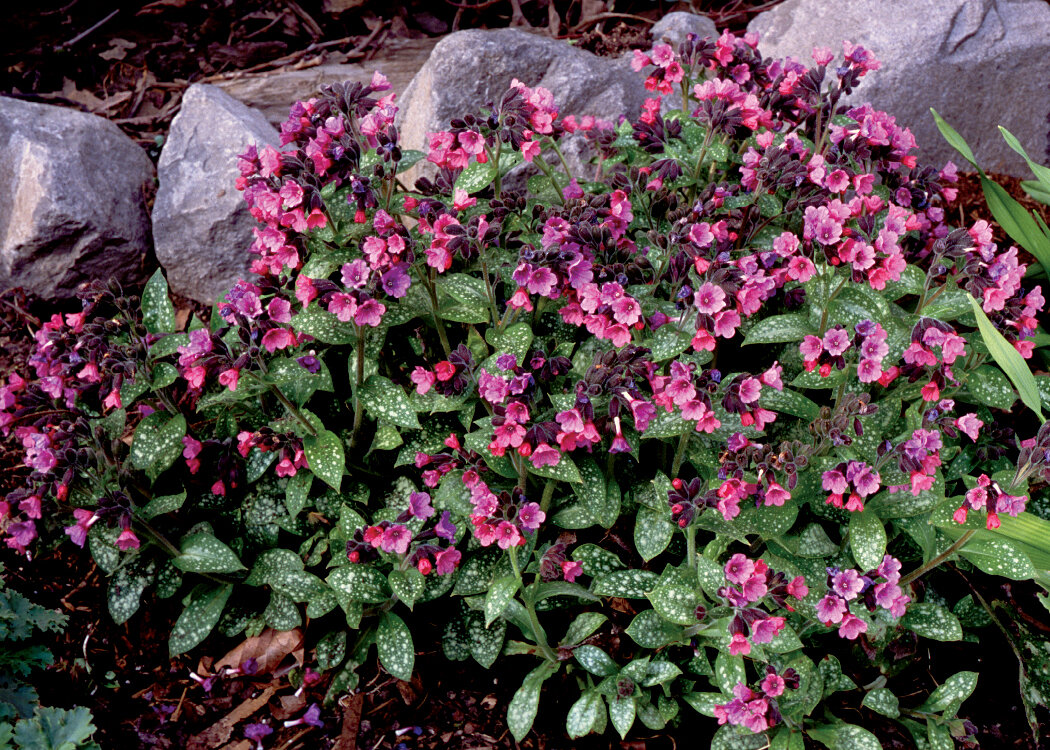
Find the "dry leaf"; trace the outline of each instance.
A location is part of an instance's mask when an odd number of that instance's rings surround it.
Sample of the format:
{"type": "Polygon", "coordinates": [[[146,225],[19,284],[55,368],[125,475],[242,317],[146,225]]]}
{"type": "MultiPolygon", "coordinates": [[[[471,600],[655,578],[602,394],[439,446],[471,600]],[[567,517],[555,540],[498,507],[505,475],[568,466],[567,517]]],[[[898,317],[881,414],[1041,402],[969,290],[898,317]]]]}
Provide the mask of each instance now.
{"type": "Polygon", "coordinates": [[[251,716],[264,707],[277,688],[272,686],[267,688],[256,698],[246,700],[209,728],[191,738],[187,746],[187,750],[205,750],[218,747],[229,740],[236,725],[251,716]]]}
{"type": "Polygon", "coordinates": [[[295,662],[301,666],[304,659],[302,630],[280,631],[268,629],[259,635],[247,639],[228,653],[215,664],[216,672],[225,667],[237,669],[249,658],[256,659],[259,673],[270,673],[277,669],[287,656],[294,655],[295,662]]]}
{"type": "Polygon", "coordinates": [[[167,8],[183,8],[189,4],[194,0],[157,0],[145,6],[136,13],[136,15],[145,15],[162,13],[167,8]]]}
{"type": "Polygon", "coordinates": [[[128,50],[134,49],[138,44],[121,38],[115,38],[110,40],[111,48],[99,54],[102,59],[109,60],[124,60],[128,50]]]}
{"type": "Polygon", "coordinates": [[[272,709],[273,718],[279,721],[283,721],[299,714],[306,708],[307,702],[306,695],[301,693],[298,695],[293,694],[279,696],[281,707],[272,709]]]}

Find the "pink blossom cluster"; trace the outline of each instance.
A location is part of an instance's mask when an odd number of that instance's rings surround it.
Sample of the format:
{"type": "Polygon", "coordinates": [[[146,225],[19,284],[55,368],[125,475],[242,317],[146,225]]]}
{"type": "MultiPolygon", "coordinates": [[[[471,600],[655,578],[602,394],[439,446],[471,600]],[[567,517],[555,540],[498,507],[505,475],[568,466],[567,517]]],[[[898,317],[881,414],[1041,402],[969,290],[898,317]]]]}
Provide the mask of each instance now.
{"type": "MultiPolygon", "coordinates": [[[[672,412],[677,408],[683,419],[696,423],[696,431],[710,434],[721,426],[720,420],[715,416],[709,392],[706,386],[710,383],[717,385],[717,381],[712,381],[710,371],[697,372],[695,364],[675,360],[671,361],[668,375],[653,375],[648,379],[653,393],[653,405],[663,408],[667,412],[672,412]]],[[[757,399],[747,403],[754,403],[757,399]]]]}
{"type": "Polygon", "coordinates": [[[502,549],[524,545],[526,541],[525,536],[538,530],[546,515],[538,503],[525,500],[516,487],[514,493],[502,492],[497,495],[480,477],[477,471],[469,469],[463,474],[462,483],[470,490],[470,500],[474,508],[470,518],[474,528],[474,535],[482,546],[487,547],[494,543],[502,549]]]}
{"type": "Polygon", "coordinates": [[[1015,496],[1005,493],[997,482],[993,481],[985,474],[981,474],[978,478],[976,486],[966,492],[964,502],[953,514],[953,519],[960,524],[965,524],[969,510],[986,510],[986,527],[990,530],[1000,527],[999,515],[1003,513],[1015,517],[1025,510],[1027,499],[1025,495],[1015,496]]]}
{"type": "Polygon", "coordinates": [[[842,462],[835,467],[824,472],[822,476],[822,487],[830,493],[826,499],[826,504],[830,504],[837,508],[844,508],[850,511],[864,511],[864,499],[879,491],[881,479],[879,473],[863,461],[842,462]],[[845,504],[842,498],[848,494],[845,504]]]}
{"type": "Polygon", "coordinates": [[[733,689],[733,699],[727,703],[714,706],[714,715],[720,725],[728,723],[732,725],[745,727],[754,733],[764,732],[780,723],[782,719],[777,702],[787,689],[797,690],[800,685],[800,677],[795,669],[789,668],[781,673],[771,665],[767,665],[765,674],[756,691],[741,681],[733,689]]]}
{"type": "Polygon", "coordinates": [[[361,563],[373,558],[378,551],[402,557],[405,563],[413,566],[424,576],[436,571],[438,575],[448,575],[456,570],[463,556],[454,546],[456,527],[452,522],[449,511],[444,511],[433,526],[420,528],[416,533],[407,524],[415,519],[425,525],[428,519],[435,517],[436,512],[431,503],[431,496],[424,492],[412,492],[408,500],[408,507],[393,520],[384,520],[357,530],[352,538],[347,543],[347,557],[353,563],[361,563]],[[436,539],[445,540],[449,544],[443,547],[436,539]]]}
{"type": "Polygon", "coordinates": [[[729,626],[730,639],[729,648],[730,655],[749,654],[753,643],[764,644],[772,641],[786,625],[786,617],[770,615],[756,606],[767,599],[775,606],[790,611],[794,611],[787,598],[800,599],[808,595],[808,588],[803,577],[798,576],[789,581],[784,574],[773,571],[762,559],[752,560],[741,553],[736,553],[725,563],[724,572],[728,585],[721,587],[717,592],[735,611],[729,626]]]}
{"type": "Polygon", "coordinates": [[[892,493],[908,488],[915,497],[933,487],[937,470],[941,463],[940,451],[943,446],[940,431],[927,429],[915,429],[912,436],[895,448],[899,453],[898,466],[909,478],[909,484],[892,486],[887,489],[892,493]]]}
{"type": "Polygon", "coordinates": [[[899,586],[901,562],[886,554],[878,567],[862,575],[857,569],[840,569],[829,566],[827,583],[829,591],[816,605],[817,618],[827,627],[838,625],[839,637],[854,640],[869,629],[867,622],[850,611],[850,603],[856,601],[864,605],[870,612],[881,606],[895,617],[902,617],[911,598],[899,586]]]}
{"type": "Polygon", "coordinates": [[[966,341],[948,324],[927,319],[916,325],[912,332],[912,338],[909,346],[903,353],[902,358],[908,367],[902,368],[902,373],[908,375],[910,380],[916,380],[928,373],[930,378],[922,390],[922,398],[928,402],[937,401],[946,382],[957,383],[951,368],[957,359],[966,355],[966,341]]]}

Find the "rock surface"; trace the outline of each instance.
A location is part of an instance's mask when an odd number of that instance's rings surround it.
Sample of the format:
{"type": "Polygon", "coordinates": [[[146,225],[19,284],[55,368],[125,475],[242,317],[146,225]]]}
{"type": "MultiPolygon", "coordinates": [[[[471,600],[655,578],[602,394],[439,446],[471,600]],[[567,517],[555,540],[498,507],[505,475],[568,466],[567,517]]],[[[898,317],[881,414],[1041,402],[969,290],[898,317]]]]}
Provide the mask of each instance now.
{"type": "Polygon", "coordinates": [[[145,203],[153,178],[153,167],[145,152],[111,123],[99,117],[63,108],[0,97],[0,290],[20,286],[45,298],[70,297],[81,283],[97,278],[131,282],[143,277],[143,261],[150,244],[150,222],[145,203]]]}
{"type": "Polygon", "coordinates": [[[813,46],[828,46],[841,55],[841,43],[844,39],[871,49],[882,63],[882,69],[868,74],[852,101],[868,101],[896,116],[898,123],[911,128],[920,146],[920,157],[937,165],[949,159],[968,167],[959,155],[942,140],[928,108],[933,107],[968,140],[983,168],[1025,177],[1030,174],[1023,160],[1005,144],[996,126],[1001,124],[1016,135],[1034,159],[1046,163],[1050,106],[1050,6],[1043,0],[843,0],[834,4],[820,0],[789,0],[753,18],[747,29],[761,34],[759,49],[766,56],[780,57],[792,55],[809,62],[813,46]]]}
{"type": "Polygon", "coordinates": [[[217,86],[242,103],[262,111],[271,124],[277,126],[287,118],[290,106],[296,101],[313,97],[323,85],[348,81],[367,83],[377,69],[389,78],[393,91],[400,95],[426,61],[436,43],[435,39],[418,39],[387,45],[366,64],[326,64],[303,69],[253,74],[216,82],[217,86]]]}
{"type": "Polygon", "coordinates": [[[676,11],[667,14],[653,25],[651,33],[654,44],[662,41],[666,41],[676,48],[691,33],[696,34],[698,38],[717,37],[718,32],[714,23],[710,18],[702,15],[685,12],[676,11]]]}
{"type": "MultiPolygon", "coordinates": [[[[427,133],[447,129],[452,118],[473,112],[502,95],[516,77],[529,87],[543,86],[552,92],[562,115],[593,115],[615,122],[621,113],[636,118],[646,96],[642,76],[630,70],[629,55],[618,59],[601,58],[565,43],[513,29],[459,31],[440,41],[404,93],[397,117],[404,148],[426,150],[427,133]]],[[[405,174],[411,182],[423,173],[418,165],[405,174]]]]}
{"type": "Polygon", "coordinates": [[[184,94],[180,112],[175,118],[158,164],[159,186],[153,212],[154,243],[158,260],[165,269],[170,287],[177,293],[205,303],[212,303],[239,278],[246,275],[253,256],[248,252],[255,223],[235,186],[239,172],[236,158],[251,142],[259,146],[279,144],[279,135],[262,114],[240,103],[215,86],[194,83],[184,94]]]}

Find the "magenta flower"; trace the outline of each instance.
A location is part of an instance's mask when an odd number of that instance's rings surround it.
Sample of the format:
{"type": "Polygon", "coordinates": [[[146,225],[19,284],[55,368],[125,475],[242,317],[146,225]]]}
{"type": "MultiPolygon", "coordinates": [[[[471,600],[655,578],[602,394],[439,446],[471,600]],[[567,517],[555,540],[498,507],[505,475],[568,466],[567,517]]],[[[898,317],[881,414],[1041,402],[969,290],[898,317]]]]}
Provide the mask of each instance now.
{"type": "Polygon", "coordinates": [[[450,548],[439,552],[435,556],[436,570],[439,575],[447,575],[453,573],[457,568],[462,556],[458,549],[450,548]]]}
{"type": "Polygon", "coordinates": [[[979,419],[975,413],[969,413],[956,419],[954,423],[957,428],[968,436],[976,443],[980,430],[984,425],[983,421],[979,419]]]}
{"type": "Polygon", "coordinates": [[[818,601],[815,608],[818,618],[825,626],[841,622],[847,610],[847,605],[845,601],[839,597],[829,594],[818,601]]]}
{"type": "Polygon", "coordinates": [[[846,613],[843,617],[841,624],[839,626],[839,636],[850,640],[854,640],[861,634],[867,632],[868,628],[867,623],[860,618],[850,613],[846,613]]]}
{"type": "Polygon", "coordinates": [[[755,621],[751,626],[751,639],[753,643],[758,643],[762,644],[771,642],[774,637],[784,628],[786,621],[784,617],[770,617],[755,621]]]}
{"type": "Polygon", "coordinates": [[[401,555],[405,554],[412,539],[412,532],[405,526],[397,524],[392,524],[383,531],[379,546],[386,552],[401,555]]]}
{"type": "Polygon", "coordinates": [[[713,314],[718,312],[725,308],[725,293],[722,288],[710,282],[705,282],[694,295],[694,303],[700,312],[706,314],[713,314]]]}
{"type": "Polygon", "coordinates": [[[559,464],[561,459],[561,452],[544,442],[538,445],[533,451],[530,457],[532,464],[538,468],[544,466],[551,466],[559,464]]]}
{"type": "Polygon", "coordinates": [[[435,510],[431,504],[431,498],[428,493],[418,492],[412,492],[409,497],[409,511],[412,516],[425,520],[431,517],[435,514],[435,510]]]}
{"type": "Polygon", "coordinates": [[[374,299],[369,299],[360,303],[354,316],[354,321],[357,325],[375,327],[379,326],[383,315],[386,311],[386,306],[374,299]]]}
{"type": "Polygon", "coordinates": [[[497,543],[500,548],[505,550],[511,547],[524,543],[524,539],[516,526],[508,521],[501,521],[498,525],[495,531],[495,538],[497,543]]]}
{"type": "Polygon", "coordinates": [[[533,502],[528,502],[519,509],[518,516],[518,521],[523,529],[530,531],[536,531],[547,516],[540,508],[540,504],[533,502]]]}
{"type": "Polygon", "coordinates": [[[847,569],[833,575],[832,584],[832,590],[847,601],[854,600],[864,587],[864,582],[855,569],[847,569]]]}
{"type": "Polygon", "coordinates": [[[266,332],[263,337],[262,343],[267,352],[272,354],[274,351],[294,346],[296,345],[296,338],[293,332],[287,329],[281,328],[274,328],[266,332]]]}

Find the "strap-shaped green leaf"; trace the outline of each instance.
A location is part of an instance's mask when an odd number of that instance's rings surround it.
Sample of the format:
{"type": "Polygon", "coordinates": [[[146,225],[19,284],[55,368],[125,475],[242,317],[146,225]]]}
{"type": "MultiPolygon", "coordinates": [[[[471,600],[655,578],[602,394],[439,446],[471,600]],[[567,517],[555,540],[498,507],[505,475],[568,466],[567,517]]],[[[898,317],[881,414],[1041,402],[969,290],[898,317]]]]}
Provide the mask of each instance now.
{"type": "Polygon", "coordinates": [[[406,681],[411,680],[414,666],[414,647],[411,633],[404,621],[397,615],[392,612],[384,612],[381,618],[376,633],[376,642],[380,663],[391,674],[399,679],[406,681]]]}
{"type": "Polygon", "coordinates": [[[1040,397],[1034,376],[1022,356],[1002,335],[993,325],[979,304],[971,295],[970,302],[983,340],[990,353],[1017,389],[1022,400],[1039,418],[1041,422],[1045,421],[1040,408],[1040,397]]]}
{"type": "Polygon", "coordinates": [[[545,662],[525,676],[521,686],[512,698],[508,706],[507,723],[512,735],[516,741],[520,742],[530,730],[537,714],[542,685],[549,677],[557,671],[558,666],[549,662],[545,662]]]}
{"type": "Polygon", "coordinates": [[[172,657],[185,652],[199,644],[210,634],[221,616],[226,603],[233,589],[232,585],[228,584],[217,586],[202,584],[192,593],[190,602],[179,617],[169,637],[169,652],[172,657]]]}

